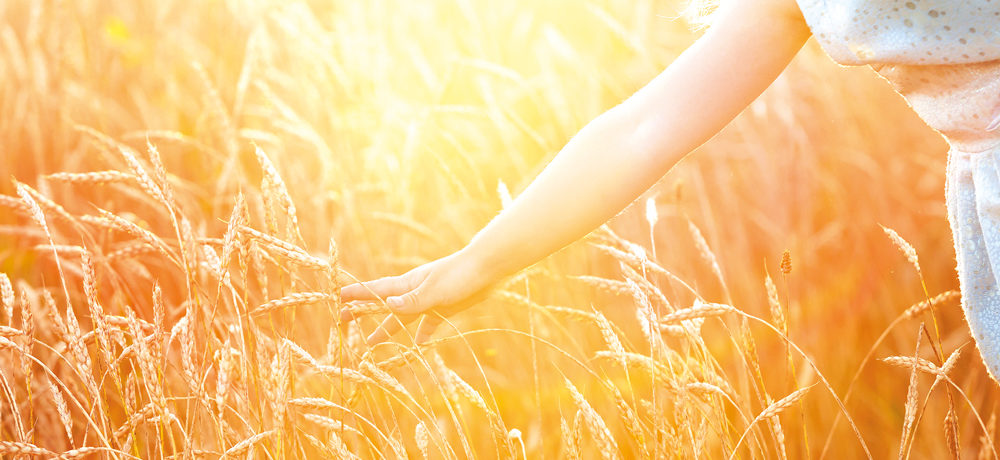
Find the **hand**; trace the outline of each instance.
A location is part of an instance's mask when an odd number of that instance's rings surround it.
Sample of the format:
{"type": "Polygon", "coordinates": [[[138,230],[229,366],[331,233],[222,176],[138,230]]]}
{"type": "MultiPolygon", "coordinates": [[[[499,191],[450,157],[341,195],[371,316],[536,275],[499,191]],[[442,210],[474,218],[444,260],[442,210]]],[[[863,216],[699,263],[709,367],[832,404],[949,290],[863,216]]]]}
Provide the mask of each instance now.
{"type": "MultiPolygon", "coordinates": [[[[492,280],[460,251],[448,256],[417,267],[402,275],[353,284],[342,288],[340,295],[343,302],[362,301],[372,301],[385,302],[392,312],[367,338],[367,344],[374,345],[383,342],[402,329],[407,324],[423,315],[414,340],[417,344],[426,341],[446,317],[469,307],[483,299],[492,280]]],[[[341,322],[345,323],[354,319],[346,309],[341,314],[341,322]]]]}

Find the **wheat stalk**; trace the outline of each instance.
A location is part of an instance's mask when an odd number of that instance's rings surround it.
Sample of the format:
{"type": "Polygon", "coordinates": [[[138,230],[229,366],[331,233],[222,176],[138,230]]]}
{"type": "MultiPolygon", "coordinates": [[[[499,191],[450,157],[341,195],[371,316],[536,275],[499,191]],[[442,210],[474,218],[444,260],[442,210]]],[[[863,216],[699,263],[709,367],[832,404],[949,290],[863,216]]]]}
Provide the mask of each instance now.
{"type": "Polygon", "coordinates": [[[142,408],[131,415],[128,420],[117,428],[113,434],[113,437],[117,439],[124,437],[134,432],[137,426],[142,423],[155,417],[157,408],[153,403],[149,403],[142,408]]]}
{"type": "Polygon", "coordinates": [[[578,409],[582,414],[582,418],[588,427],[597,444],[597,448],[601,456],[606,459],[617,459],[622,457],[616,441],[604,421],[572,383],[568,379],[564,379],[565,384],[571,395],[578,409]]]}
{"type": "Polygon", "coordinates": [[[312,398],[296,398],[288,400],[288,405],[296,408],[303,409],[321,410],[330,409],[338,409],[342,407],[326,399],[310,397],[312,398]]]}
{"type": "Polygon", "coordinates": [[[577,437],[564,418],[560,417],[560,427],[563,445],[565,450],[564,457],[571,459],[581,459],[579,444],[577,437]]]}
{"type": "Polygon", "coordinates": [[[765,287],[767,292],[769,305],[771,314],[776,327],[780,330],[782,334],[787,334],[788,330],[787,320],[784,314],[784,309],[779,300],[776,286],[769,275],[766,275],[765,280],[765,287]]]}
{"type": "Polygon", "coordinates": [[[14,457],[25,455],[47,457],[51,457],[55,455],[53,452],[29,443],[6,441],[0,441],[0,453],[10,455],[14,457]]]}
{"type": "Polygon", "coordinates": [[[730,313],[737,312],[736,308],[729,305],[713,303],[704,303],[698,302],[695,306],[675,311],[661,318],[661,324],[671,324],[693,319],[720,316],[730,313]]]}
{"type": "Polygon", "coordinates": [[[8,324],[13,324],[13,315],[15,299],[15,295],[10,281],[7,275],[3,273],[0,273],[0,300],[2,300],[4,311],[7,318],[8,324]]]}
{"type": "Polygon", "coordinates": [[[991,414],[985,430],[979,437],[980,448],[977,456],[978,460],[986,460],[990,458],[995,458],[991,440],[994,438],[997,416],[994,410],[991,414]]]}
{"type": "Polygon", "coordinates": [[[630,405],[626,402],[618,388],[612,387],[615,399],[615,403],[627,431],[643,452],[643,456],[648,458],[649,454],[646,448],[646,440],[643,427],[636,413],[630,405]]]}
{"type": "Polygon", "coordinates": [[[128,147],[119,144],[117,146],[119,152],[133,173],[137,183],[144,192],[170,210],[171,206],[159,185],[153,179],[141,164],[138,159],[128,147]]]}
{"type": "Polygon", "coordinates": [[[918,273],[921,271],[917,253],[913,246],[899,235],[895,230],[884,226],[881,226],[883,230],[893,243],[904,255],[910,264],[914,266],[918,273]]]}
{"type": "Polygon", "coordinates": [[[20,336],[24,335],[24,332],[18,329],[8,326],[0,326],[0,337],[8,338],[20,336]]]}
{"type": "Polygon", "coordinates": [[[254,145],[254,151],[258,161],[264,173],[264,190],[268,195],[278,197],[281,204],[285,210],[288,219],[287,232],[289,237],[296,236],[300,242],[302,239],[299,230],[298,220],[296,208],[293,201],[283,180],[274,165],[262,149],[254,145]]]}
{"type": "Polygon", "coordinates": [[[429,438],[429,433],[423,421],[417,424],[415,429],[414,438],[420,452],[425,460],[429,458],[428,452],[429,438]]]}
{"type": "Polygon", "coordinates": [[[317,414],[303,413],[305,414],[299,414],[299,416],[329,431],[338,432],[347,432],[361,436],[362,434],[356,429],[337,420],[317,414]]]}
{"type": "Polygon", "coordinates": [[[744,431],[742,436],[734,447],[729,458],[734,458],[740,446],[746,438],[752,427],[761,421],[775,417],[780,414],[803,398],[808,391],[815,385],[807,386],[791,393],[781,399],[770,404],[754,418],[744,431]]]}
{"type": "Polygon", "coordinates": [[[724,397],[729,397],[725,390],[716,385],[705,382],[692,382],[684,385],[684,389],[696,394],[709,395],[718,395],[724,397]]]}
{"type": "Polygon", "coordinates": [[[0,337],[0,350],[10,349],[15,350],[19,352],[22,350],[16,343],[5,337],[0,337]]]}
{"type": "Polygon", "coordinates": [[[104,171],[98,171],[79,173],[59,172],[45,176],[47,179],[62,182],[73,184],[100,185],[115,183],[130,182],[136,179],[134,175],[114,170],[108,170],[104,171]]]}
{"type": "Polygon", "coordinates": [[[223,453],[222,458],[226,458],[236,456],[242,454],[266,439],[277,434],[279,430],[270,430],[262,432],[253,435],[232,446],[223,453]]]}
{"type": "Polygon", "coordinates": [[[946,445],[951,456],[955,460],[961,459],[960,453],[961,449],[960,444],[960,440],[959,425],[957,415],[955,411],[954,404],[949,404],[949,408],[943,423],[946,445]]]}
{"type": "Polygon", "coordinates": [[[336,302],[337,298],[331,294],[320,292],[302,292],[290,294],[282,298],[271,300],[261,305],[250,313],[254,315],[258,315],[285,308],[321,302],[336,302]]]}
{"type": "Polygon", "coordinates": [[[939,367],[924,358],[905,356],[891,356],[881,359],[888,364],[907,369],[914,369],[933,375],[944,375],[939,367]]]}
{"type": "Polygon", "coordinates": [[[302,249],[292,244],[245,226],[240,226],[239,231],[261,244],[266,249],[277,254],[298,265],[313,269],[327,271],[331,270],[332,268],[329,262],[319,258],[310,255],[302,249]]]}
{"type": "Polygon", "coordinates": [[[911,429],[916,418],[918,391],[917,385],[918,381],[917,376],[917,371],[920,364],[919,352],[921,339],[920,331],[924,327],[922,322],[920,326],[917,330],[917,339],[913,358],[910,362],[911,369],[905,406],[903,432],[901,437],[899,454],[898,458],[902,460],[907,449],[906,448],[909,442],[911,429]]]}
{"type": "Polygon", "coordinates": [[[941,305],[961,298],[961,293],[957,290],[950,290],[941,293],[932,298],[921,301],[906,309],[902,315],[906,318],[914,318],[918,316],[928,309],[936,308],[941,305]]]}
{"type": "Polygon", "coordinates": [[[56,407],[59,418],[65,430],[69,442],[72,447],[73,443],[73,422],[66,402],[59,387],[53,384],[51,387],[53,401],[56,407]]]}

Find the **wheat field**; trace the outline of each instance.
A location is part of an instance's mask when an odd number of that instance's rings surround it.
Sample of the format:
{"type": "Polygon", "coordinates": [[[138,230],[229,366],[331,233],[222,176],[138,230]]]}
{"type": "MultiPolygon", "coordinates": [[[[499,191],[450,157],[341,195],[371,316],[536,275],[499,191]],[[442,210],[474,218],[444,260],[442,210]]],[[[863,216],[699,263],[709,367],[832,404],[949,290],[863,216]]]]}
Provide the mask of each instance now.
{"type": "Polygon", "coordinates": [[[428,343],[417,346],[405,332],[388,343],[368,348],[362,339],[387,313],[384,304],[340,304],[338,289],[348,283],[396,274],[454,251],[503,208],[585,123],[644,85],[702,32],[678,16],[684,5],[674,0],[428,0],[417,2],[386,0],[8,0],[0,3],[0,448],[3,458],[993,458],[997,386],[986,373],[962,316],[943,191],[947,146],[870,69],[837,67],[812,41],[765,94],[718,136],[685,159],[635,204],[591,235],[508,280],[479,305],[450,319],[428,343]],[[343,308],[362,319],[341,325],[343,308]]]}

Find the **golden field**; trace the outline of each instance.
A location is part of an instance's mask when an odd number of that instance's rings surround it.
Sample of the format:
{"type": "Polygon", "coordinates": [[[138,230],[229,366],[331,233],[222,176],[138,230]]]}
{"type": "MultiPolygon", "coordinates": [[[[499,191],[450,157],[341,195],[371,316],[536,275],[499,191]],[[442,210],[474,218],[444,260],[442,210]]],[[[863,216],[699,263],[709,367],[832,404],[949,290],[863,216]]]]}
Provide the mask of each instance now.
{"type": "Polygon", "coordinates": [[[346,283],[397,274],[458,249],[534,176],[585,123],[640,88],[698,36],[673,1],[637,0],[458,1],[7,0],[0,6],[0,272],[0,452],[12,458],[637,458],[991,458],[998,385],[986,375],[959,308],[954,253],[942,198],[947,146],[868,68],[839,68],[811,41],[777,82],[729,127],[681,163],[635,205],[589,236],[499,286],[489,300],[450,319],[428,344],[417,347],[403,334],[370,350],[362,339],[386,313],[383,305],[341,305],[336,292],[346,283]],[[343,307],[366,317],[348,328],[337,323],[343,307]],[[909,243],[919,255],[919,270],[905,254],[909,243]]]}

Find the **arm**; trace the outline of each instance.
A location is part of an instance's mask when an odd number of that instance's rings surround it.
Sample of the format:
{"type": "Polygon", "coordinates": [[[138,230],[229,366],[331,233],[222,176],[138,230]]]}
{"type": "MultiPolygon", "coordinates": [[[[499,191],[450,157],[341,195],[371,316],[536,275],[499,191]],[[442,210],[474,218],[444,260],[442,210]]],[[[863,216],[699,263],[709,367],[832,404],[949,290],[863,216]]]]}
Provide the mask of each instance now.
{"type": "MultiPolygon", "coordinates": [[[[341,294],[345,301],[385,298],[392,310],[404,320],[434,307],[444,315],[463,308],[489,285],[532,264],[581,237],[614,216],[660,179],[677,161],[715,135],[759,95],[780,74],[811,34],[794,0],[728,0],[710,29],[657,77],[624,102],[596,118],[583,128],[515,201],[484,228],[459,252],[422,266],[403,275],[345,287],[341,294]]],[[[369,338],[370,343],[383,340],[402,327],[398,320],[390,317],[369,338]]],[[[418,330],[418,341],[431,332],[442,316],[430,314],[418,330]]]]}

